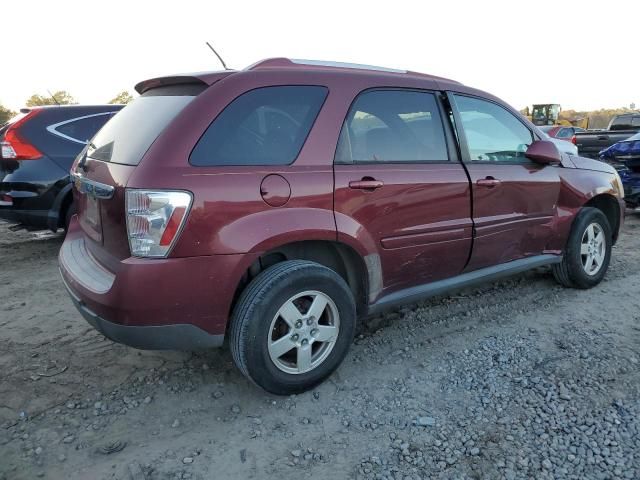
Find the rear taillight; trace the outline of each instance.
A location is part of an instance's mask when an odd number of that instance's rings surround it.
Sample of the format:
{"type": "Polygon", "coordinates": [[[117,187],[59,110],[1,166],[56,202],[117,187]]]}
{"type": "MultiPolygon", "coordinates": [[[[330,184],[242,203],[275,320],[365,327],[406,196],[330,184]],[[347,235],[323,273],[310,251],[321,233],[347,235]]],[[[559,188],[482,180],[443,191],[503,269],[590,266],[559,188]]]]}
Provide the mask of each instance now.
{"type": "Polygon", "coordinates": [[[32,110],[14,123],[10,125],[5,132],[4,139],[0,144],[1,152],[1,157],[5,159],[22,160],[38,159],[44,156],[37,148],[26,140],[20,132],[20,129],[25,122],[38,114],[41,110],[32,110]]]}
{"type": "Polygon", "coordinates": [[[573,135],[571,138],[571,143],[574,143],[572,144],[577,145],[577,139],[576,135],[573,135]]]}
{"type": "Polygon", "coordinates": [[[174,191],[126,189],[126,201],[127,229],[131,254],[135,256],[146,257],[166,257],[178,237],[186,218],[192,202],[192,197],[190,193],[182,191],[174,191]]]}

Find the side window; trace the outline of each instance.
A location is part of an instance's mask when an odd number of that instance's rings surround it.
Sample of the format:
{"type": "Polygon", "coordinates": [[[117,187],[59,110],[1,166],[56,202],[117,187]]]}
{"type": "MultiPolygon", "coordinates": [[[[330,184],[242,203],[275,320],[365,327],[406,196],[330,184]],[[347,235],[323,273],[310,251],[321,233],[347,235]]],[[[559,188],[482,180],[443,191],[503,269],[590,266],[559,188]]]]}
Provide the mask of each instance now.
{"type": "Polygon", "coordinates": [[[259,88],[245,93],[234,100],[223,110],[207,129],[194,148],[190,157],[190,163],[195,166],[248,165],[287,165],[295,161],[306,139],[327,95],[327,88],[319,86],[275,86],[259,88]]]}
{"type": "Polygon", "coordinates": [[[631,123],[632,127],[640,127],[640,116],[634,116],[633,118],[632,116],[632,121],[631,123]]]}
{"type": "Polygon", "coordinates": [[[568,138],[572,136],[573,134],[573,129],[571,128],[561,128],[558,133],[557,136],[557,138],[568,138]]]}
{"type": "Polygon", "coordinates": [[[448,161],[448,156],[442,122],[434,94],[412,91],[390,90],[374,90],[360,94],[353,104],[342,127],[335,159],[337,163],[368,162],[405,162],[448,161]]]}
{"type": "Polygon", "coordinates": [[[64,123],[56,127],[54,130],[59,133],[77,141],[83,143],[93,138],[100,128],[112,117],[113,113],[108,113],[104,114],[94,115],[64,123]]]}
{"type": "Polygon", "coordinates": [[[454,95],[457,107],[460,114],[462,126],[467,140],[471,161],[496,162],[528,162],[524,153],[533,140],[532,134],[526,126],[512,114],[505,109],[491,102],[459,95],[454,95]]]}

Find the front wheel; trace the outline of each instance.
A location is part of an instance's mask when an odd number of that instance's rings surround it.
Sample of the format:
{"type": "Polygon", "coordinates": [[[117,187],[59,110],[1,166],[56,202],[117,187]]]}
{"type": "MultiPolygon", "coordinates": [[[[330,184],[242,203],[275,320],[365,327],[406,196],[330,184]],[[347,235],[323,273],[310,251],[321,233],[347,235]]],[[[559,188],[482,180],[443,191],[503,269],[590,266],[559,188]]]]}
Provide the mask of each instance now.
{"type": "Polygon", "coordinates": [[[606,273],[610,261],[612,245],[612,237],[611,228],[607,219],[601,210],[594,208],[586,207],[579,212],[574,222],[563,257],[562,262],[553,266],[554,276],[559,283],[568,287],[587,289],[599,284],[606,273]]]}
{"type": "Polygon", "coordinates": [[[353,340],[356,320],[355,303],[352,293],[345,281],[333,270],[313,262],[294,260],[277,264],[260,273],[247,287],[239,298],[231,320],[230,331],[230,347],[234,361],[243,374],[259,386],[272,393],[286,395],[308,390],[324,380],[337,368],[344,358],[353,340]]]}

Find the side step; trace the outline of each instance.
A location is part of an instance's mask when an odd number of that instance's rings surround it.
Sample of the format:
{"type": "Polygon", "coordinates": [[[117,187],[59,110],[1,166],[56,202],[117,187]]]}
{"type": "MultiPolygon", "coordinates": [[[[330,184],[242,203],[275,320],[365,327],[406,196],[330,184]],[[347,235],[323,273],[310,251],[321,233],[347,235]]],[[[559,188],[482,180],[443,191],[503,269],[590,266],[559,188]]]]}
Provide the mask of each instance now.
{"type": "Polygon", "coordinates": [[[563,260],[561,255],[544,254],[516,260],[498,265],[484,268],[449,278],[395,292],[384,296],[369,307],[367,313],[371,315],[405,304],[415,303],[437,295],[483,283],[490,282],[538,267],[559,263],[563,260]]]}

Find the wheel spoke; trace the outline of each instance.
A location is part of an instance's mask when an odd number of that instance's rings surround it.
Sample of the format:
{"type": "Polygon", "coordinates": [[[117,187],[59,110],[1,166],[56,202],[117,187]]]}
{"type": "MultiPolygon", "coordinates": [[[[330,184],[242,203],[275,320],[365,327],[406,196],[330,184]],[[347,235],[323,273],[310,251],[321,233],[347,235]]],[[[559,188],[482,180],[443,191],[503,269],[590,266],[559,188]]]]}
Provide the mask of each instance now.
{"type": "Polygon", "coordinates": [[[589,246],[588,244],[582,243],[581,245],[581,249],[580,251],[581,255],[588,255],[589,253],[589,246]]]}
{"type": "Polygon", "coordinates": [[[317,320],[320,319],[325,309],[328,302],[324,295],[316,295],[307,313],[307,317],[313,317],[317,320]]]}
{"type": "Polygon", "coordinates": [[[315,336],[315,340],[321,342],[326,342],[333,341],[337,335],[337,328],[334,326],[319,325],[317,328],[319,333],[315,336]]]}
{"type": "Polygon", "coordinates": [[[310,345],[306,345],[298,347],[297,352],[297,368],[300,373],[309,369],[311,365],[312,350],[310,345]]]}
{"type": "Polygon", "coordinates": [[[591,242],[594,238],[594,229],[593,224],[590,224],[587,229],[587,237],[589,242],[591,242]]]}
{"type": "Polygon", "coordinates": [[[279,313],[280,317],[292,328],[294,327],[296,321],[302,317],[302,314],[292,301],[289,301],[280,308],[279,313]]]}
{"type": "Polygon", "coordinates": [[[285,335],[285,336],[269,344],[269,350],[273,358],[278,358],[288,352],[295,347],[294,342],[290,339],[289,335],[285,335]]]}
{"type": "Polygon", "coordinates": [[[596,245],[600,245],[604,244],[605,240],[603,231],[599,231],[595,237],[595,241],[596,245]]]}
{"type": "Polygon", "coordinates": [[[594,254],[594,260],[596,264],[598,267],[603,263],[604,257],[602,250],[599,247],[594,254]]]}

